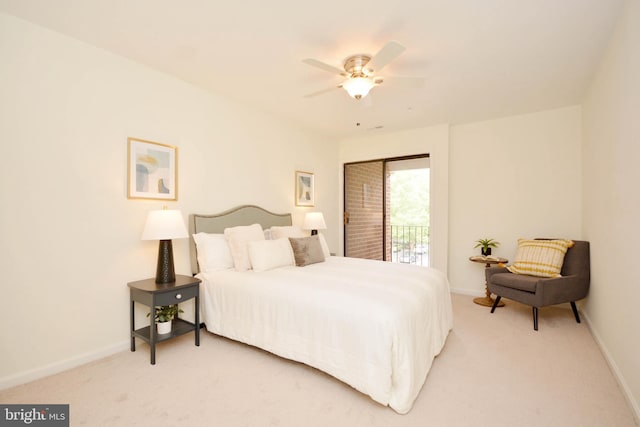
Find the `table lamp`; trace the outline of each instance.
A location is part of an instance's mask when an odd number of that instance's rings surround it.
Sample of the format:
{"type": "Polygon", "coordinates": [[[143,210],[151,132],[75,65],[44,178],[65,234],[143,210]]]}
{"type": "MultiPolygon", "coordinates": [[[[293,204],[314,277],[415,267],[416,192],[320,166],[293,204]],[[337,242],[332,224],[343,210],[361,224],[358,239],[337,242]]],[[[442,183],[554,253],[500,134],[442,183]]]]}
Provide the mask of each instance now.
{"type": "Polygon", "coordinates": [[[305,214],[305,216],[303,225],[303,229],[311,230],[311,235],[316,235],[319,229],[327,229],[323,216],[322,212],[310,212],[305,214]]]}
{"type": "Polygon", "coordinates": [[[187,238],[188,234],[180,210],[152,210],[148,214],[144,230],[142,236],[142,240],[159,240],[159,246],[156,276],[156,283],[162,284],[175,282],[175,276],[172,243],[172,239],[183,238],[187,238]]]}

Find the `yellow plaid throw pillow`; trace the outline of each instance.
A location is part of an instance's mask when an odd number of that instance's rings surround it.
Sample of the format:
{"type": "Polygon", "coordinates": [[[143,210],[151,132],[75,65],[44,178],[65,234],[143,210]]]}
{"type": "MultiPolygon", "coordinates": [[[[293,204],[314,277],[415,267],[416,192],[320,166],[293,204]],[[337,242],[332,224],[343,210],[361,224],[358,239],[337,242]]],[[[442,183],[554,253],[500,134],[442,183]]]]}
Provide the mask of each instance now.
{"type": "Polygon", "coordinates": [[[541,277],[560,277],[560,274],[567,249],[574,245],[573,241],[564,239],[552,240],[540,240],[518,239],[518,248],[513,265],[506,268],[512,273],[529,275],[541,277]]]}

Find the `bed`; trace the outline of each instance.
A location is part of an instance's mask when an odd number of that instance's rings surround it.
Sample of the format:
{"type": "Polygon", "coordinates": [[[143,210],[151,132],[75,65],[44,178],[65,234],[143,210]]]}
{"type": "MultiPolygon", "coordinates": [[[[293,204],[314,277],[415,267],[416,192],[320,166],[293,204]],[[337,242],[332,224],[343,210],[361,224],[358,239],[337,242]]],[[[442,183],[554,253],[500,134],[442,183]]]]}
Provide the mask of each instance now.
{"type": "MultiPolygon", "coordinates": [[[[311,263],[302,267],[289,264],[265,269],[253,249],[267,245],[272,248],[290,241],[281,238],[268,242],[248,243],[256,268],[237,271],[223,262],[221,268],[200,269],[207,246],[191,237],[192,269],[201,280],[201,316],[209,332],[261,348],[279,356],[309,365],[331,375],[401,414],[409,412],[423,385],[434,359],[440,352],[452,327],[452,313],[448,282],[445,275],[436,270],[419,266],[343,257],[325,256],[324,261],[311,263]]],[[[242,229],[259,223],[262,230],[293,229],[290,214],[274,214],[256,206],[244,206],[216,215],[190,215],[189,224],[191,236],[214,236],[218,239],[228,230],[242,229]]],[[[307,243],[309,237],[290,240],[293,247],[298,241],[307,243]]],[[[269,258],[278,251],[270,249],[269,258]]],[[[327,256],[326,247],[323,242],[322,250],[327,256]]],[[[227,235],[227,244],[233,243],[227,235]]]]}

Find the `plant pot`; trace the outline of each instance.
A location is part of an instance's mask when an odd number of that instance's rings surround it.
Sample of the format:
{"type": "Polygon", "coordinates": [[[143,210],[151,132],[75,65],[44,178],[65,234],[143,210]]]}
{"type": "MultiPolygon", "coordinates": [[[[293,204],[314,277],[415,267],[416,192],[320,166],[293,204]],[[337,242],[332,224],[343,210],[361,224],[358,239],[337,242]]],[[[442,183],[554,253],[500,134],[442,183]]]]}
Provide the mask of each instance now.
{"type": "Polygon", "coordinates": [[[492,248],[488,247],[489,248],[482,248],[481,251],[482,255],[485,256],[490,256],[492,252],[492,248]]]}
{"type": "Polygon", "coordinates": [[[158,322],[157,325],[157,331],[159,335],[167,334],[171,332],[172,322],[170,321],[166,321],[168,322],[158,322]]]}

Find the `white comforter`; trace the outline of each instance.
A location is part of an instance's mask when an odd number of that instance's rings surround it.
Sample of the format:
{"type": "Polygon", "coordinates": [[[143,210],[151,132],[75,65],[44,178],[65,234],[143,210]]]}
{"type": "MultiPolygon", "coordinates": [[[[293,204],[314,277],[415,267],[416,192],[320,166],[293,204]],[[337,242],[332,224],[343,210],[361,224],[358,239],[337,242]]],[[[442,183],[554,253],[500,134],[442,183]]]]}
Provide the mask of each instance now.
{"type": "Polygon", "coordinates": [[[202,279],[202,318],[210,332],[259,347],[283,357],[313,366],[345,382],[380,403],[389,406],[399,413],[408,413],[425,380],[434,358],[442,349],[452,324],[452,312],[448,281],[440,271],[423,267],[351,258],[331,257],[324,262],[303,267],[285,267],[262,272],[228,270],[197,275],[202,279]]]}

